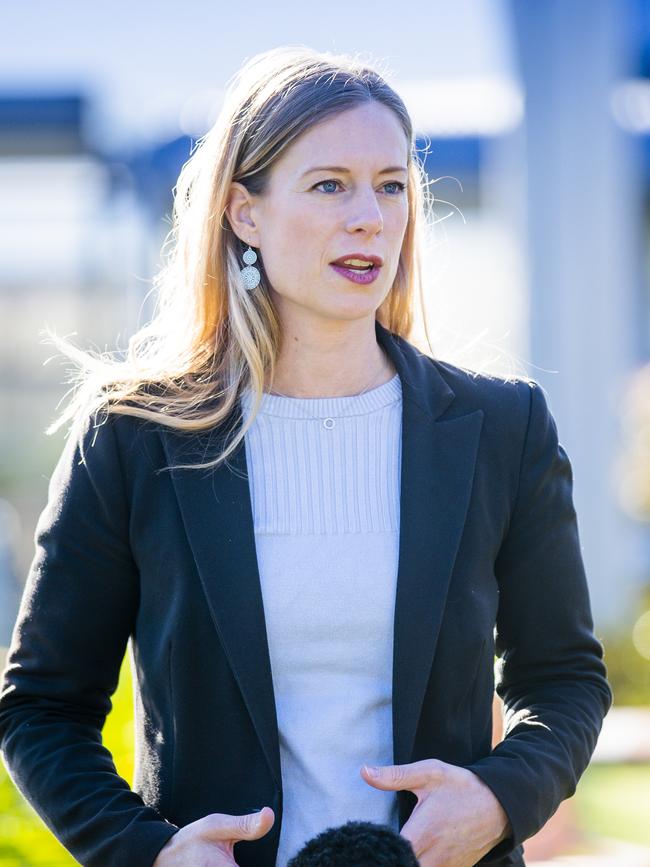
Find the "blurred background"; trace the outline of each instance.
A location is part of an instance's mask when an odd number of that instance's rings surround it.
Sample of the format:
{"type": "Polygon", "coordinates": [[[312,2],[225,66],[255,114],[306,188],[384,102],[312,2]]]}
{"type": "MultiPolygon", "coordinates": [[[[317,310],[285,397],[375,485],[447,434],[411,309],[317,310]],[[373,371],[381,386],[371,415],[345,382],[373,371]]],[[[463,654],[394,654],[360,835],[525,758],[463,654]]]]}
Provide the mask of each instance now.
{"type": "MultiPolygon", "coordinates": [[[[593,758],[575,793],[526,847],[527,864],[650,865],[650,421],[650,2],[644,0],[432,0],[398,8],[394,3],[329,1],[312,7],[289,0],[281,6],[253,0],[240,7],[202,0],[96,4],[71,0],[55,6],[39,1],[3,5],[0,54],[0,664],[4,659],[33,548],[33,533],[66,432],[45,436],[66,391],[67,366],[43,339],[46,325],[85,348],[120,351],[152,312],[151,283],[170,224],[172,189],[196,139],[212,124],[220,108],[225,84],[249,56],[281,44],[305,44],[317,49],[356,53],[378,66],[407,102],[418,133],[418,149],[432,184],[434,241],[429,252],[425,317],[434,355],[476,369],[531,375],[544,386],[574,473],[574,496],[598,639],[602,641],[615,699],[593,758]]],[[[0,765],[0,866],[75,864],[19,795],[0,765]]],[[[132,781],[130,671],[127,658],[104,734],[121,774],[132,781]]],[[[427,347],[422,327],[412,341],[427,347]]]]}

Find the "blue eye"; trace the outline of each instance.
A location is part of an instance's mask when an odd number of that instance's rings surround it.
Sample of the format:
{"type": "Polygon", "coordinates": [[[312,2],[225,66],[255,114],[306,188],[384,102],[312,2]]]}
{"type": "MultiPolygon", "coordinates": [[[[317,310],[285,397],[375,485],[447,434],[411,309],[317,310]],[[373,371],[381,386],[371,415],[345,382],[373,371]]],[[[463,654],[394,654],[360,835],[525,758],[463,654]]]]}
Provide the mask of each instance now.
{"type": "MultiPolygon", "coordinates": [[[[387,182],[382,186],[386,187],[390,186],[398,188],[394,193],[389,193],[389,196],[397,196],[405,191],[406,185],[401,182],[393,181],[395,182],[387,182]]],[[[314,185],[313,189],[329,184],[341,184],[337,179],[328,179],[314,185]]],[[[323,192],[335,192],[335,190],[325,191],[323,192]]]]}
{"type": "Polygon", "coordinates": [[[397,195],[405,190],[406,186],[403,182],[388,182],[383,186],[394,186],[398,188],[396,192],[391,195],[397,195]]]}
{"type": "Polygon", "coordinates": [[[316,184],[314,188],[325,185],[326,184],[338,184],[339,182],[333,179],[329,179],[324,181],[317,184],[316,184]]]}

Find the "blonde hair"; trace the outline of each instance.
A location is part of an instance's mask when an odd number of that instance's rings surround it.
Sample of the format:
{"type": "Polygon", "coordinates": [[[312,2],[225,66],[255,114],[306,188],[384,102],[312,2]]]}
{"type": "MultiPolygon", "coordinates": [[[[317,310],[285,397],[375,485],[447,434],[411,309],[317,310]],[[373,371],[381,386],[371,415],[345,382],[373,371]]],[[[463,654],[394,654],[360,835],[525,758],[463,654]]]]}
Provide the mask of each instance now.
{"type": "Polygon", "coordinates": [[[272,378],[280,340],[280,325],[263,272],[258,288],[249,293],[242,289],[239,272],[245,246],[224,220],[232,181],[241,182],[252,194],[264,195],[273,164],[299,135],[326,117],[374,100],[392,109],[399,120],[409,143],[407,191],[408,219],[394,284],[375,315],[381,324],[408,340],[413,327],[413,303],[416,291],[422,299],[422,262],[429,198],[423,165],[416,154],[413,125],[403,101],[377,70],[350,56],[285,45],[259,54],[247,61],[230,81],[219,116],[210,130],[202,137],[180,172],[175,190],[171,230],[162,248],[170,245],[170,254],[153,280],[157,306],[152,319],[130,338],[125,358],[115,360],[110,353],[88,353],[48,331],[53,342],[77,364],[72,397],[62,415],[45,431],[50,435],[65,422],[100,410],[130,415],[188,433],[203,431],[223,423],[237,411],[242,389],[252,389],[252,413],[214,461],[190,465],[196,468],[216,467],[235,451],[252,423],[262,399],[264,382],[272,378]]]}

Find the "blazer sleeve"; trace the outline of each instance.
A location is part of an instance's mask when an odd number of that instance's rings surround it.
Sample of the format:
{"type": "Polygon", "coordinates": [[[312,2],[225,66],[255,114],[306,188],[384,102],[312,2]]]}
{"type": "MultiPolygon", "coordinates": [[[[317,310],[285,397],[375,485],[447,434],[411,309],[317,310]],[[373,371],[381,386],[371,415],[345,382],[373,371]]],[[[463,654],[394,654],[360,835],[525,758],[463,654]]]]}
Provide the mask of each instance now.
{"type": "Polygon", "coordinates": [[[118,773],[111,754],[102,744],[101,733],[116,686],[128,639],[134,628],[139,596],[138,575],[128,542],[128,509],[113,422],[117,416],[113,416],[94,430],[89,417],[79,422],[70,434],[50,480],[47,503],[35,528],[35,552],[25,586],[3,677],[0,699],[0,749],[12,781],[54,834],[79,862],[90,867],[149,867],[167,840],[179,829],[143,802],[118,773]]]}
{"type": "Polygon", "coordinates": [[[499,859],[541,829],[563,800],[573,795],[594,751],[603,720],[614,700],[606,674],[603,646],[594,634],[591,607],[572,496],[573,476],[570,461],[558,438],[557,427],[539,383],[520,384],[529,394],[529,414],[521,461],[519,483],[508,529],[494,567],[500,591],[496,628],[496,691],[505,704],[504,738],[489,755],[466,767],[480,777],[493,791],[510,819],[512,834],[487,853],[480,863],[499,859]]]}

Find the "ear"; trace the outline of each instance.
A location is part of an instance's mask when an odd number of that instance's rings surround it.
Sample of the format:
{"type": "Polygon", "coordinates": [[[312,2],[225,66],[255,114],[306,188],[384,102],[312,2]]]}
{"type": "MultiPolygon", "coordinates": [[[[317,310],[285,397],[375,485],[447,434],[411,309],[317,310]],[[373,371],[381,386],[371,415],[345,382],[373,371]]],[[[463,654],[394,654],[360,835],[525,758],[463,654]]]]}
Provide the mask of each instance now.
{"type": "Polygon", "coordinates": [[[225,211],[234,233],[245,243],[255,247],[259,247],[259,233],[253,216],[254,199],[245,186],[237,182],[233,182],[230,188],[227,205],[225,211]]]}

